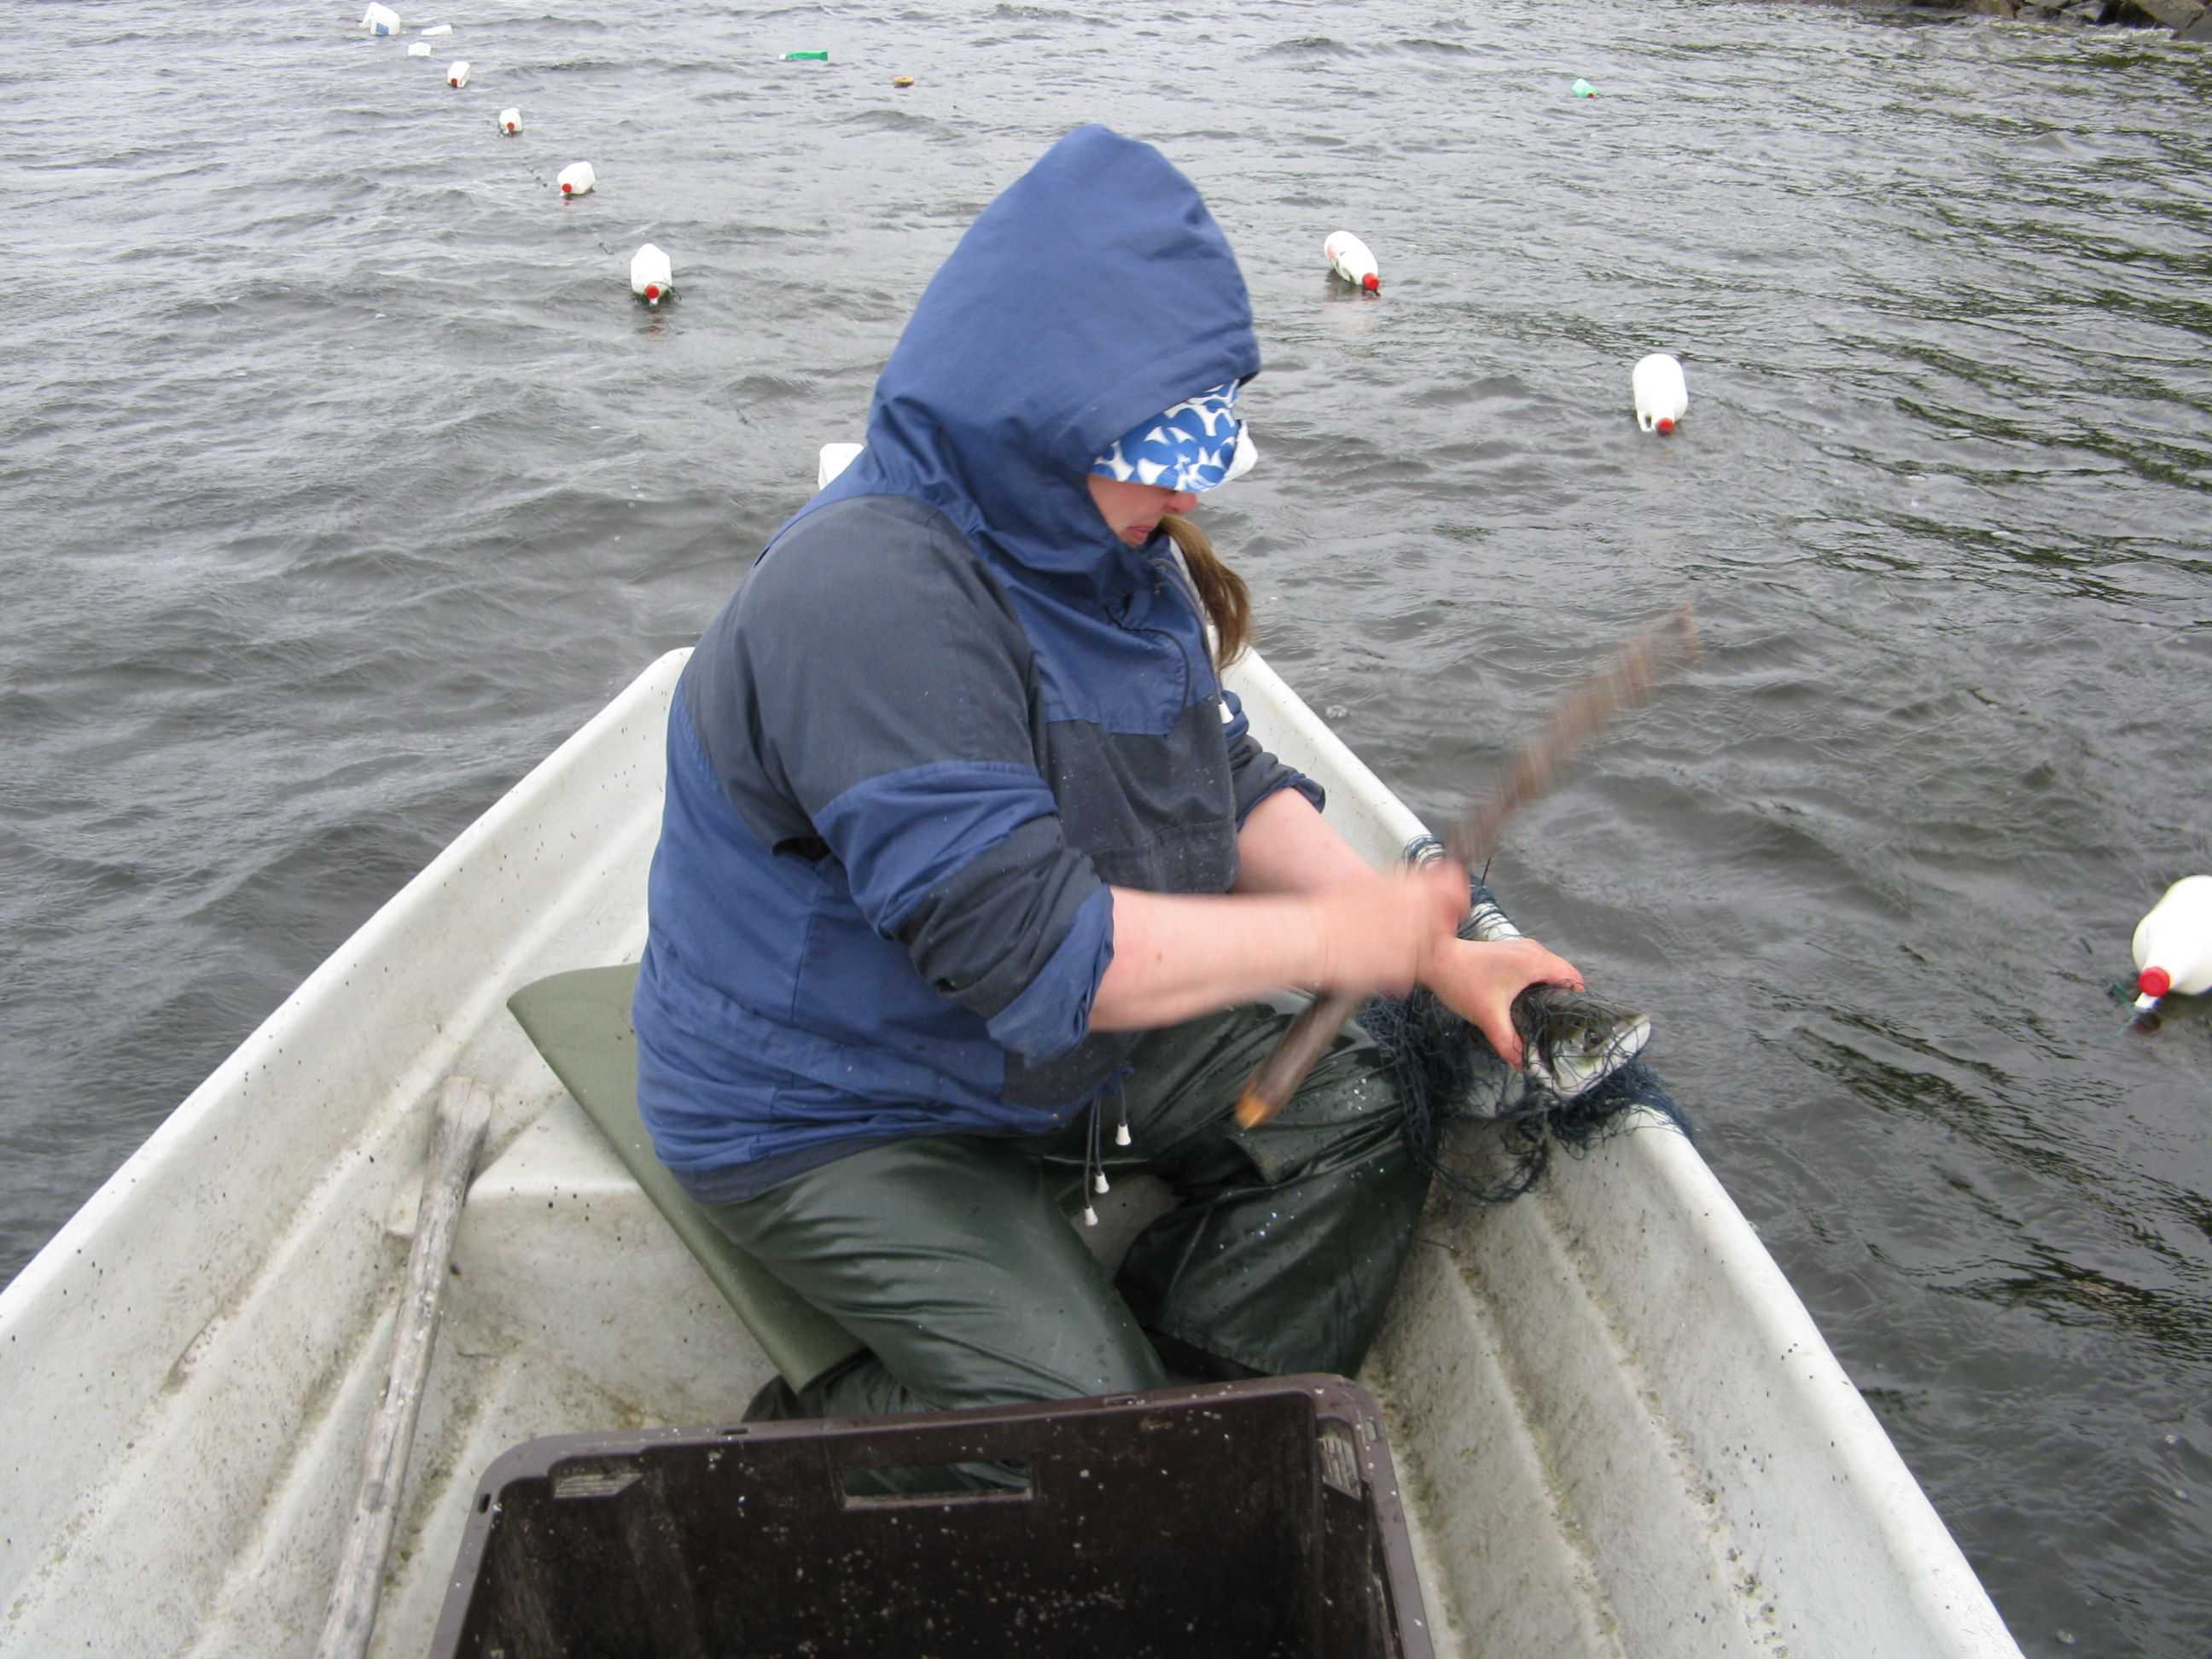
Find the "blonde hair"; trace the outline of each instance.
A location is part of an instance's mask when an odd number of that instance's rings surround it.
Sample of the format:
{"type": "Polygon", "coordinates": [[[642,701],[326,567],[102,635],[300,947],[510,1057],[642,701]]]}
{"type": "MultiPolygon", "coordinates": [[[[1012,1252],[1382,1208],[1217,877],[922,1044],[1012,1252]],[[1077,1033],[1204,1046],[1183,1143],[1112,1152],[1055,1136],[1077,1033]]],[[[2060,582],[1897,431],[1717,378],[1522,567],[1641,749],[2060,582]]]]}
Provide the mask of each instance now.
{"type": "Polygon", "coordinates": [[[1214,635],[1213,655],[1217,669],[1227,667],[1243,654],[1249,641],[1251,621],[1249,590],[1243,579],[1218,557],[1209,538],[1192,520],[1169,514],[1159,523],[1176,544],[1200,609],[1214,635]]]}

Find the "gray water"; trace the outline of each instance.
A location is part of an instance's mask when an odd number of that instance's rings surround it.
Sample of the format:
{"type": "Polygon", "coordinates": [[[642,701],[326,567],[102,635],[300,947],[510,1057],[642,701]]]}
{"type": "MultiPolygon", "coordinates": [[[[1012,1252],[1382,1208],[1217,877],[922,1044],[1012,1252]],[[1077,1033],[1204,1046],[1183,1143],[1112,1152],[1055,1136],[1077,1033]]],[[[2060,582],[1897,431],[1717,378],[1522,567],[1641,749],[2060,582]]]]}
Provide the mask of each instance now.
{"type": "Polygon", "coordinates": [[[1254,4],[1211,10],[927,3],[746,9],[459,0],[428,62],[351,29],[359,5],[112,3],[17,7],[0,76],[6,349],[0,356],[0,1276],[9,1275],[278,999],[452,836],[659,651],[688,642],[809,485],[819,443],[860,435],[872,379],[921,287],[969,218],[1055,135],[1090,118],[1158,143],[1204,189],[1246,264],[1268,367],[1247,398],[1267,463],[1203,515],[1254,584],[1268,657],[1419,811],[1441,820],[1530,726],[1600,641],[1688,597],[1710,652],[1517,826],[1493,878],[1523,923],[1657,1018],[1659,1064],[1699,1121],[1705,1152],[1788,1272],[2032,1654],[2204,1656],[2212,1641],[2212,1017],[2190,1006],[2142,1034],[2112,997],[2134,921],[2171,878],[2212,866],[2212,55],[2147,36],[1724,0],[1254,4]],[[1638,434],[1626,412],[1627,366],[1657,348],[1684,358],[1694,402],[1672,441],[1638,434]],[[1355,227],[1383,263],[1379,301],[1330,287],[1319,243],[1355,227]],[[627,254],[648,236],[674,254],[681,297],[653,316],[627,294],[627,254]],[[601,190],[564,206],[551,175],[587,155],[601,190]]]}

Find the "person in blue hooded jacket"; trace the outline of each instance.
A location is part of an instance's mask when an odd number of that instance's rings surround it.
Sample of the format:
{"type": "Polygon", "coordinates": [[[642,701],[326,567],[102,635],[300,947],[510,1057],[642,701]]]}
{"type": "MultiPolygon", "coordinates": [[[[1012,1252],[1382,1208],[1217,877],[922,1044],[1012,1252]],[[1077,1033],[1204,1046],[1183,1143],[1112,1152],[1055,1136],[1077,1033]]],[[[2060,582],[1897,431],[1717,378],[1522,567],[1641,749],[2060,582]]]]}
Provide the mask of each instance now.
{"type": "Polygon", "coordinates": [[[1236,398],[1261,365],[1242,274],[1195,188],[1154,149],[1093,125],[1067,135],[982,213],[928,286],[878,380],[862,454],[780,531],[701,641],[682,678],[669,722],[665,821],[649,882],[650,928],[635,999],[640,1107],[663,1161],[731,1237],[866,1346],[858,1360],[766,1410],[865,1414],[1143,1389],[1180,1378],[1356,1370],[1378,1326],[1425,1193],[1380,1051],[1351,1027],[1275,1120],[1247,1131],[1231,1115],[1239,1086],[1290,1018],[1270,996],[1289,987],[1431,987],[1517,1061],[1507,1006],[1531,981],[1581,982],[1540,945],[1461,942],[1463,872],[1376,876],[1322,820],[1321,790],[1258,747],[1216,669],[1241,647],[1249,618],[1243,587],[1182,515],[1249,451],[1236,398]],[[1054,1185],[1141,1168],[1161,1176],[1178,1202],[1139,1235],[1111,1280],[1061,1216],[1054,1185]]]}

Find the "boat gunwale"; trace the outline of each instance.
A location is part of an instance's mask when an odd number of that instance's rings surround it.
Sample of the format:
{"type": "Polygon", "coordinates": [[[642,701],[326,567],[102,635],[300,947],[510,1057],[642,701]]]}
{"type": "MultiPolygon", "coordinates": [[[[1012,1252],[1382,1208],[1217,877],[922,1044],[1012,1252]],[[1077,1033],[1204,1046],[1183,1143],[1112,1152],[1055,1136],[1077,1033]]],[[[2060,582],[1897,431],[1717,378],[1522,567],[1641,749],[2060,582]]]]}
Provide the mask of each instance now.
{"type": "MultiPolygon", "coordinates": [[[[349,977],[407,920],[406,915],[427,893],[460,872],[484,844],[492,841],[533,805],[536,794],[629,714],[629,704],[650,694],[656,672],[689,658],[689,647],[665,652],[505,792],[356,928],[295,988],[180,1102],[5,1286],[0,1286],[0,1340],[83,1255],[83,1248],[127,1206],[144,1176],[161,1164],[175,1146],[204,1128],[206,1119],[258,1066],[270,1064],[282,1051],[286,1028],[346,988],[349,977]]],[[[464,1045],[455,1037],[449,1045],[455,1053],[464,1045]]]]}
{"type": "MultiPolygon", "coordinates": [[[[1950,1531],[1821,1333],[1811,1311],[1690,1138],[1655,1116],[1632,1133],[1614,1139],[1607,1151],[1642,1165],[1638,1173],[1656,1185],[1700,1247],[1777,1366],[1797,1412],[1814,1426],[1845,1477],[1860,1489],[1884,1550],[1931,1631],[1944,1632],[1945,1651],[1963,1659],[2019,1659],[2021,1650],[1950,1531]]],[[[1271,720],[1255,720],[1255,732],[1284,759],[1357,796],[1400,841],[1400,856],[1430,830],[1272,667],[1251,652],[1224,676],[1232,690],[1241,684],[1282,718],[1296,744],[1282,744],[1271,720]]],[[[1696,1401],[1668,1401],[1669,1423],[1683,1421],[1696,1401]]]]}

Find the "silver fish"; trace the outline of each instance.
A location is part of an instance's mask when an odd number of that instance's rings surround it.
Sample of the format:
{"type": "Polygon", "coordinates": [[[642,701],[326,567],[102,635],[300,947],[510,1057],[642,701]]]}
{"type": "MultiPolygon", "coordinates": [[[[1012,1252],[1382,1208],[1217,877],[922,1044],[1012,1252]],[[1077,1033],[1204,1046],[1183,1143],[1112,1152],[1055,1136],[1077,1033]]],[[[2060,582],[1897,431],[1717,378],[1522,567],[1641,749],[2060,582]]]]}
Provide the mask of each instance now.
{"type": "Polygon", "coordinates": [[[1524,1068],[1529,1082],[1567,1101],[1577,1097],[1641,1053],[1651,1037],[1650,1018],[1636,1010],[1558,985],[1533,985],[1523,990],[1512,1005],[1514,1024],[1524,1044],[1524,1068]]]}

